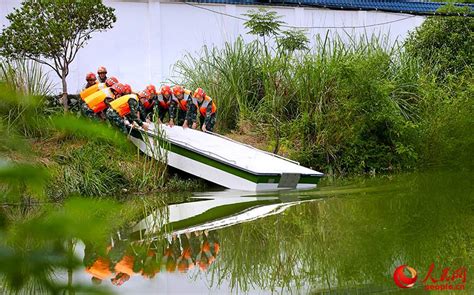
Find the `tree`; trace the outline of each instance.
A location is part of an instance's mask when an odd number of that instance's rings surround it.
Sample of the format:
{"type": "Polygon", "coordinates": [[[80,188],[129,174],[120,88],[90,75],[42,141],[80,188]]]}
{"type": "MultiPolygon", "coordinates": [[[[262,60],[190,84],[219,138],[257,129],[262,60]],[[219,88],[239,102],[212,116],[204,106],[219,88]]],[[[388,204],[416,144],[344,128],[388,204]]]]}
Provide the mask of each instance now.
{"type": "Polygon", "coordinates": [[[308,50],[307,46],[309,42],[308,38],[302,30],[290,30],[282,32],[282,36],[277,39],[278,46],[281,51],[287,53],[287,55],[291,55],[294,51],[299,50],[308,50]]]}
{"type": "Polygon", "coordinates": [[[467,16],[472,13],[470,7],[457,7],[452,4],[449,4],[440,8],[437,12],[443,14],[457,14],[460,16],[433,16],[428,18],[416,31],[411,33],[405,44],[405,48],[408,54],[420,59],[426,68],[435,73],[438,77],[443,78],[450,74],[458,74],[463,72],[465,68],[472,68],[474,59],[474,19],[467,16]]]}
{"type": "Polygon", "coordinates": [[[25,0],[19,9],[15,8],[7,17],[11,24],[3,30],[0,36],[0,54],[8,58],[19,59],[27,58],[48,66],[62,79],[62,102],[66,112],[68,108],[67,95],[67,85],[66,78],[69,73],[69,66],[75,58],[80,48],[84,47],[91,38],[93,33],[104,31],[111,28],[116,20],[114,9],[103,5],[101,0],[25,0]]]}
{"type": "Polygon", "coordinates": [[[263,37],[264,45],[265,52],[268,58],[268,51],[265,37],[276,36],[280,31],[280,26],[285,23],[277,19],[282,18],[276,12],[272,11],[268,11],[262,8],[257,11],[251,10],[246,14],[242,14],[250,18],[243,25],[250,30],[248,33],[262,37],[263,37]]]}

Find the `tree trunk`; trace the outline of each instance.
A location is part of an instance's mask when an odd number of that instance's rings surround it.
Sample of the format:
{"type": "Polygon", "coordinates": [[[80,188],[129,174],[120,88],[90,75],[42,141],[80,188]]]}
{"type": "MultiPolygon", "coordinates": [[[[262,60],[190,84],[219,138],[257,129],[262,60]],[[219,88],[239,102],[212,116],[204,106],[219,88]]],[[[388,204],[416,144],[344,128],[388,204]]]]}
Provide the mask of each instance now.
{"type": "Polygon", "coordinates": [[[67,89],[67,85],[66,78],[67,74],[66,73],[66,69],[63,69],[62,72],[61,81],[62,79],[62,98],[61,100],[64,107],[64,112],[67,113],[68,109],[68,99],[67,94],[68,96],[67,89]]]}
{"type": "Polygon", "coordinates": [[[280,131],[279,127],[275,127],[275,141],[276,139],[274,150],[273,149],[273,154],[278,154],[280,146],[280,131]]]}
{"type": "Polygon", "coordinates": [[[68,275],[67,290],[69,295],[73,295],[75,294],[75,290],[73,287],[73,270],[74,250],[75,243],[72,239],[68,239],[67,244],[68,265],[67,269],[68,275]]]}
{"type": "Polygon", "coordinates": [[[275,126],[274,124],[275,131],[275,139],[276,141],[275,146],[273,152],[273,154],[278,154],[278,153],[280,146],[280,122],[274,119],[274,120],[272,121],[277,122],[275,126]]]}

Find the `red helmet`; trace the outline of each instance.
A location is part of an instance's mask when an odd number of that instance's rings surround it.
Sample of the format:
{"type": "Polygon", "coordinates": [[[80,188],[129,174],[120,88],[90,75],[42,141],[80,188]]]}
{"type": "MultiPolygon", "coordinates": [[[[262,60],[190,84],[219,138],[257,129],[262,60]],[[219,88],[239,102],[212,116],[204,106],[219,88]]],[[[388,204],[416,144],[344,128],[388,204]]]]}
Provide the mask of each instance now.
{"type": "Polygon", "coordinates": [[[103,73],[107,74],[107,70],[104,66],[100,66],[98,69],[97,73],[99,73],[97,74],[103,73]]]}
{"type": "Polygon", "coordinates": [[[151,84],[147,86],[146,85],[146,89],[151,95],[155,95],[157,94],[156,89],[157,88],[153,85],[151,84]]]}
{"type": "Polygon", "coordinates": [[[111,78],[107,78],[105,82],[106,86],[109,87],[110,87],[115,84],[118,83],[118,79],[115,77],[109,77],[111,78]]]}
{"type": "Polygon", "coordinates": [[[195,97],[204,99],[206,95],[206,94],[202,88],[197,88],[195,91],[193,96],[195,97]]]}
{"type": "Polygon", "coordinates": [[[149,92],[148,92],[145,90],[138,92],[138,97],[141,99],[148,99],[149,97],[149,92]]]}
{"type": "Polygon", "coordinates": [[[120,83],[115,83],[115,84],[111,86],[111,90],[112,90],[117,94],[121,95],[123,93],[123,89],[124,85],[120,83]]]}
{"type": "Polygon", "coordinates": [[[131,94],[132,90],[130,85],[128,84],[124,84],[122,89],[122,93],[125,94],[131,94]]]}
{"type": "Polygon", "coordinates": [[[171,89],[169,85],[166,85],[162,86],[161,90],[161,94],[164,95],[171,95],[171,89]]]}
{"type": "Polygon", "coordinates": [[[173,94],[176,95],[182,94],[184,93],[184,89],[183,87],[179,85],[175,85],[173,88],[173,94]]]}
{"type": "Polygon", "coordinates": [[[89,72],[86,76],[86,81],[95,81],[97,79],[95,74],[91,72],[89,72]]]}

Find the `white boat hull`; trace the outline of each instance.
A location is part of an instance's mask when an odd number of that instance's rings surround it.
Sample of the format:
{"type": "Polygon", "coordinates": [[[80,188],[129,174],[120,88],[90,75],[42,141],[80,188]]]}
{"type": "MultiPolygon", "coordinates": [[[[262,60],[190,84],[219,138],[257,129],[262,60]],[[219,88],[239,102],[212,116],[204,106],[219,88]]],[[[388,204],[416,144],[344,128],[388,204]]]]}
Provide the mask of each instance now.
{"type": "MultiPolygon", "coordinates": [[[[311,174],[311,179],[305,177],[311,181],[299,181],[303,178],[297,173],[289,173],[285,176],[279,171],[270,171],[266,173],[250,171],[238,165],[238,160],[229,159],[229,154],[219,159],[219,155],[214,152],[207,153],[199,152],[206,149],[199,150],[188,148],[185,145],[173,143],[172,139],[167,139],[173,144],[161,146],[156,137],[144,135],[143,139],[130,137],[131,141],[143,152],[151,157],[158,158],[162,157],[167,163],[170,166],[209,181],[231,189],[260,192],[261,191],[273,191],[292,188],[301,189],[311,189],[317,187],[317,182],[322,175],[321,173],[302,167],[302,168],[319,174],[315,177],[311,174]],[[284,185],[285,181],[290,183],[290,185],[284,185]],[[161,155],[166,155],[165,160],[161,155]]],[[[213,135],[201,133],[214,139],[213,135]]],[[[293,161],[286,164],[296,166],[293,161]]],[[[232,142],[233,145],[240,147],[238,143],[232,142]]],[[[258,150],[256,150],[261,153],[265,153],[258,150]]],[[[281,159],[275,159],[281,161],[281,159]]]]}

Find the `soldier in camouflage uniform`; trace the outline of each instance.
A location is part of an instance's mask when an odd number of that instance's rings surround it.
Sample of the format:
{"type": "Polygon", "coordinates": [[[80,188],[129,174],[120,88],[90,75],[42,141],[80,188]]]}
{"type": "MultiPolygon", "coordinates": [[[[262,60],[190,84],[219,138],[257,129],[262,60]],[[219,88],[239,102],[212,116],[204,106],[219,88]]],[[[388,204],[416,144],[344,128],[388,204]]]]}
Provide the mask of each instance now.
{"type": "Polygon", "coordinates": [[[156,91],[155,94],[151,94],[155,92],[149,90],[148,87],[144,90],[138,93],[139,101],[139,115],[141,120],[144,121],[148,122],[152,122],[154,117],[154,109],[157,100],[156,91]]]}
{"type": "MultiPolygon", "coordinates": [[[[103,107],[108,107],[110,102],[121,95],[120,92],[123,85],[118,82],[117,78],[113,77],[107,79],[104,86],[110,89],[110,93],[105,89],[98,90],[103,92],[109,95],[104,100],[105,106],[103,107]],[[121,84],[116,87],[113,86],[116,84],[121,84]]],[[[87,117],[93,119],[100,119],[105,120],[105,115],[106,109],[102,110],[96,109],[95,111],[87,104],[81,99],[82,104],[81,107],[82,114],[87,117]]]]}
{"type": "Polygon", "coordinates": [[[183,125],[184,121],[185,121],[188,108],[192,103],[191,95],[190,91],[185,89],[179,85],[175,85],[172,90],[173,93],[171,103],[170,102],[169,114],[170,118],[169,123],[170,126],[173,126],[175,122],[175,118],[177,117],[177,125],[179,126],[183,125]]]}
{"type": "Polygon", "coordinates": [[[183,127],[187,128],[192,121],[192,128],[195,129],[197,128],[197,114],[200,113],[200,126],[203,131],[210,131],[212,132],[216,122],[216,113],[217,109],[216,106],[210,97],[206,95],[206,94],[202,88],[197,88],[193,95],[191,103],[188,104],[188,109],[183,127]]]}
{"type": "Polygon", "coordinates": [[[155,110],[156,113],[158,113],[160,123],[164,122],[165,115],[169,113],[169,110],[172,98],[172,94],[170,86],[166,85],[165,85],[161,87],[160,92],[156,97],[155,110]]]}
{"type": "Polygon", "coordinates": [[[122,97],[110,103],[110,106],[107,110],[106,115],[108,119],[111,123],[119,128],[123,133],[128,134],[129,132],[129,128],[134,122],[147,131],[149,124],[144,122],[140,119],[138,110],[139,106],[138,96],[135,94],[131,94],[131,89],[129,85],[125,84],[122,90],[122,97]],[[127,108],[121,108],[128,103],[128,111],[123,111],[127,108]]]}

